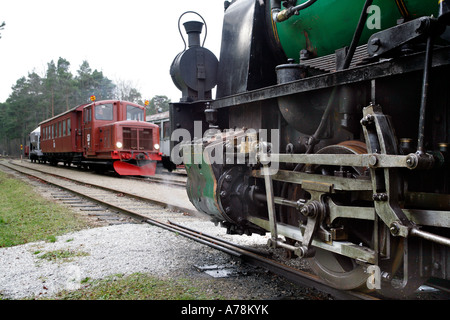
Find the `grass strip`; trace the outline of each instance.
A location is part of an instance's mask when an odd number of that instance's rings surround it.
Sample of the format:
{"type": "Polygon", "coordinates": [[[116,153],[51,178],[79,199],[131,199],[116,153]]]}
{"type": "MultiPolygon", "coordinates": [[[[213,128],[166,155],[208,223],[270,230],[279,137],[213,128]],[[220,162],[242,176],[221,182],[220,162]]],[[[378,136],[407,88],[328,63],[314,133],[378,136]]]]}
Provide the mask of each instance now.
{"type": "Polygon", "coordinates": [[[83,279],[81,282],[81,288],[74,291],[62,291],[52,298],[58,300],[211,300],[224,299],[221,295],[216,292],[208,292],[201,283],[196,283],[195,281],[187,279],[169,279],[171,280],[160,279],[147,274],[139,273],[135,273],[130,275],[126,276],[120,274],[111,276],[105,279],[99,280],[83,279]]]}
{"type": "Polygon", "coordinates": [[[36,241],[44,240],[52,242],[56,241],[56,236],[70,232],[80,230],[88,226],[87,222],[82,219],[66,208],[42,197],[34,191],[32,187],[28,184],[0,171],[0,247],[8,247],[36,241]]]}

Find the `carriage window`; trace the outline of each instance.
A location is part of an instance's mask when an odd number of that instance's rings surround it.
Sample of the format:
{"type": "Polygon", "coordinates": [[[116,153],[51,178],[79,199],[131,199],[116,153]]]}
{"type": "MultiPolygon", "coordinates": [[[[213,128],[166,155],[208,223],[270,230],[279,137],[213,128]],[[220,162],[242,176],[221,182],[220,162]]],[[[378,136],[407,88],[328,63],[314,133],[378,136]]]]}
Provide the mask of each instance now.
{"type": "Polygon", "coordinates": [[[127,105],[127,120],[134,120],[143,121],[144,117],[144,110],[135,106],[127,105]]]}
{"type": "Polygon", "coordinates": [[[163,121],[163,138],[165,139],[169,139],[170,137],[170,123],[169,121],[165,121],[164,123],[163,121]]]}
{"type": "Polygon", "coordinates": [[[66,120],[63,120],[62,126],[63,124],[63,130],[62,135],[65,136],[66,136],[66,120]]]}
{"type": "Polygon", "coordinates": [[[71,118],[67,119],[67,134],[70,135],[71,133],[71,119],[69,119],[71,118]]]}
{"type": "Polygon", "coordinates": [[[105,104],[103,105],[99,105],[95,106],[95,119],[98,120],[109,120],[109,121],[113,120],[113,104],[105,104]]]}
{"type": "Polygon", "coordinates": [[[157,125],[158,125],[160,136],[161,137],[163,133],[163,131],[161,130],[163,130],[161,125],[163,124],[157,123],[153,123],[157,125]]]}

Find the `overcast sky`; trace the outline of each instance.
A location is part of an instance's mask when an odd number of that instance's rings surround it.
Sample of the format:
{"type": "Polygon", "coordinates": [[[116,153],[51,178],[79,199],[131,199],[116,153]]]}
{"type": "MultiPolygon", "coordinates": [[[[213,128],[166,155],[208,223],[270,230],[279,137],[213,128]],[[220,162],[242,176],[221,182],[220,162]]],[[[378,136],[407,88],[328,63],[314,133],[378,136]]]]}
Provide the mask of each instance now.
{"type": "MultiPolygon", "coordinates": [[[[182,93],[174,86],[169,73],[170,65],[177,54],[183,50],[184,45],[178,31],[178,19],[185,11],[195,11],[202,15],[208,25],[208,34],[205,46],[219,58],[224,0],[180,0],[160,1],[138,0],[78,0],[74,1],[42,0],[0,0],[0,23],[4,21],[7,25],[1,32],[0,47],[0,102],[5,102],[11,92],[11,88],[18,79],[34,71],[44,77],[47,65],[52,59],[56,63],[60,56],[70,62],[72,75],[75,75],[83,60],[87,60],[92,70],[97,69],[110,79],[130,81],[141,93],[144,99],[150,99],[156,95],[165,95],[175,102],[179,101],[182,93]]],[[[183,17],[181,24],[186,21],[200,19],[192,14],[188,14],[183,17]]]]}

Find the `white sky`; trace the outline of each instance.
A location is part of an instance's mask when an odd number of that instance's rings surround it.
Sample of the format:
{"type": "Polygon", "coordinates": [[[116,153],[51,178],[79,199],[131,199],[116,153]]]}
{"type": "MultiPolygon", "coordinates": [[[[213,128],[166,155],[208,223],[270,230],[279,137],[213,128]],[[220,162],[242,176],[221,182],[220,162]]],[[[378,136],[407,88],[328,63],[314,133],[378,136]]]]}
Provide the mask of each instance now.
{"type": "MultiPolygon", "coordinates": [[[[208,25],[208,34],[205,46],[219,58],[223,13],[223,0],[172,0],[168,1],[132,0],[79,0],[75,1],[47,0],[1,0],[0,5],[0,23],[5,21],[6,27],[1,31],[0,48],[0,102],[5,102],[11,92],[11,88],[18,79],[33,71],[44,77],[48,61],[54,60],[55,65],[60,56],[71,63],[71,71],[74,77],[83,60],[87,60],[92,70],[102,71],[105,76],[114,81],[118,79],[128,81],[141,92],[143,99],[150,99],[156,95],[166,95],[174,102],[180,101],[181,93],[174,85],[169,73],[170,65],[177,54],[185,48],[178,30],[178,20],[181,14],[187,11],[195,11],[202,15],[208,25]]],[[[189,20],[200,20],[196,15],[186,13],[181,22],[182,31],[185,36],[182,23],[189,20]]]]}

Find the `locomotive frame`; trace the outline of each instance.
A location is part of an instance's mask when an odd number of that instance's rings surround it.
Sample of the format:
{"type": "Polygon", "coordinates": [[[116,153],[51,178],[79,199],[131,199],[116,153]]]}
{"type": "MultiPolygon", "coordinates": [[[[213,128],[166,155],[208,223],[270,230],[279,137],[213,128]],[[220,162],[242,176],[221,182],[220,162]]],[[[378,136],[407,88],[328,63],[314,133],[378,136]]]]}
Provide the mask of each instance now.
{"type": "MultiPolygon", "coordinates": [[[[368,6],[373,1],[366,1],[352,41],[332,54],[316,57],[312,51],[300,52],[299,64],[280,54],[274,19],[282,1],[262,1],[238,0],[226,3],[220,62],[203,58],[210,54],[195,37],[201,31],[188,23],[186,28],[193,45],[174,60],[171,71],[174,82],[183,93],[182,101],[171,104],[170,113],[173,133],[179,128],[187,131],[181,143],[171,146],[183,155],[188,175],[187,192],[192,204],[235,234],[270,233],[269,245],[284,248],[299,257],[309,259],[312,268],[323,280],[340,289],[377,288],[385,295],[408,295],[427,279],[450,280],[450,210],[448,145],[450,137],[449,89],[447,80],[450,69],[450,46],[440,38],[449,22],[448,1],[440,1],[439,17],[406,17],[399,24],[372,34],[365,44],[358,45],[368,6]],[[217,98],[209,100],[210,92],[200,92],[217,76],[217,98]],[[183,62],[197,67],[197,72],[183,75],[183,62]]],[[[285,13],[294,7],[296,1],[284,1],[285,13]]],[[[307,1],[308,5],[314,6],[315,1],[307,1]]]]}
{"type": "Polygon", "coordinates": [[[156,125],[145,122],[145,108],[130,102],[114,100],[102,100],[78,106],[59,115],[40,123],[41,131],[41,146],[43,154],[43,160],[48,161],[55,166],[59,161],[68,165],[72,164],[82,167],[90,168],[98,171],[113,170],[120,175],[154,175],[156,168],[156,162],[161,159],[159,151],[159,130],[156,125]]]}

